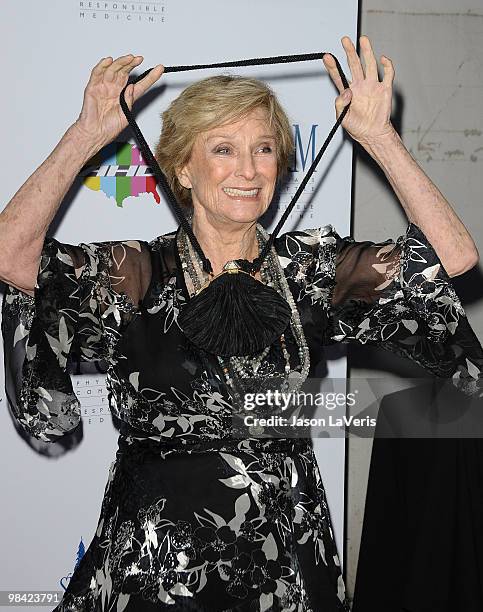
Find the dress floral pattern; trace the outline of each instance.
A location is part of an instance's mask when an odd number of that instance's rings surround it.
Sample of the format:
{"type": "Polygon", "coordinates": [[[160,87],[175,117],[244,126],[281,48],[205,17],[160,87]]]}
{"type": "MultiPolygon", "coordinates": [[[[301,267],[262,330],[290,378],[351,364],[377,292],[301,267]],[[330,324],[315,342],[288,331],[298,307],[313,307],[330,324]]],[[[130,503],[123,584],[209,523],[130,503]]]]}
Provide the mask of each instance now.
{"type": "MultiPolygon", "coordinates": [[[[106,362],[110,409],[121,422],[117,454],[111,464],[94,537],[74,573],[56,612],[156,610],[330,612],[349,610],[325,492],[310,438],[234,438],[232,397],[216,357],[189,344],[177,319],[189,296],[177,246],[175,231],[148,242],[135,240],[69,245],[52,238],[45,239],[34,298],[8,286],[3,302],[2,331],[4,340],[7,396],[17,423],[27,434],[51,443],[77,429],[81,411],[66,367],[70,359],[106,362]]],[[[309,378],[323,359],[323,346],[347,341],[380,346],[418,363],[434,375],[449,378],[456,388],[468,395],[482,396],[483,351],[441,262],[419,227],[410,222],[404,236],[378,243],[342,238],[332,226],[286,233],[275,240],[274,251],[297,306],[310,355],[309,378]]],[[[259,368],[260,375],[283,371],[285,362],[279,346],[273,345],[259,368]]],[[[294,368],[300,365],[295,337],[287,327],[286,344],[294,368]]]]}

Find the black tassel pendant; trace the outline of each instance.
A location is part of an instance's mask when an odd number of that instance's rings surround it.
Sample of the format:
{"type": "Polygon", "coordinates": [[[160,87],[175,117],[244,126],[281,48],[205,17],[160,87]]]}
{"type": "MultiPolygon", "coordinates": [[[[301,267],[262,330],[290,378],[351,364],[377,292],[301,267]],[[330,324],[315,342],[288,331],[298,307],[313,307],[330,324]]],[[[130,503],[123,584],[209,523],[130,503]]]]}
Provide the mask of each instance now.
{"type": "Polygon", "coordinates": [[[224,357],[239,355],[249,355],[259,352],[274,342],[285,330],[290,321],[291,313],[290,307],[286,300],[272,288],[257,280],[248,273],[242,270],[237,261],[226,263],[223,272],[191,298],[181,312],[178,321],[184,333],[193,344],[211,353],[224,357]]]}

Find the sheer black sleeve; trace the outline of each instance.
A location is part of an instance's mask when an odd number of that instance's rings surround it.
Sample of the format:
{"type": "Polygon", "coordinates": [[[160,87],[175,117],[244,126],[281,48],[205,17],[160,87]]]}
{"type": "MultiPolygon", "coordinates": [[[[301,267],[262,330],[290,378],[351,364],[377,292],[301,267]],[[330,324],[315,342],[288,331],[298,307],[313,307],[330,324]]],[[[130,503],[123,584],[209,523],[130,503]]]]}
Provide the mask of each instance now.
{"type": "Polygon", "coordinates": [[[138,241],[110,242],[73,245],[62,243],[48,236],[44,243],[33,297],[7,284],[2,307],[2,329],[4,353],[6,394],[16,420],[27,433],[43,441],[51,442],[76,428],[80,420],[80,404],[73,390],[67,364],[73,358],[85,361],[109,360],[109,344],[106,340],[103,318],[112,312],[120,326],[136,309],[150,280],[151,272],[150,252],[147,243],[138,241]]]}
{"type": "Polygon", "coordinates": [[[436,376],[450,378],[455,386],[468,395],[483,396],[483,349],[471,326],[450,278],[434,249],[418,226],[410,222],[404,235],[378,243],[368,241],[358,242],[351,236],[341,238],[334,229],[331,234],[335,241],[329,251],[321,248],[320,257],[331,259],[332,265],[325,263],[334,275],[328,302],[329,320],[325,338],[326,344],[349,341],[378,346],[414,361],[436,376]]]}

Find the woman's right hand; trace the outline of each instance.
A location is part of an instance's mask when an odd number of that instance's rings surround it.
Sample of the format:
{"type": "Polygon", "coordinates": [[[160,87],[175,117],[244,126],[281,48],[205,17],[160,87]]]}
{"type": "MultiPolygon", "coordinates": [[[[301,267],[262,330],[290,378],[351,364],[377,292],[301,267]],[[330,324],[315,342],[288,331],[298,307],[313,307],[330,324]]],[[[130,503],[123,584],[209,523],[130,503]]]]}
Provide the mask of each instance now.
{"type": "MultiPolygon", "coordinates": [[[[108,57],[101,59],[93,69],[84,92],[83,105],[79,116],[74,126],[81,136],[89,141],[99,149],[110,143],[128,124],[119,102],[119,97],[128,80],[131,71],[142,63],[143,57],[130,54],[115,59],[108,57]]],[[[160,64],[155,67],[140,81],[127,87],[125,97],[127,105],[131,109],[135,101],[142,95],[160,78],[164,71],[164,66],[160,64]]]]}

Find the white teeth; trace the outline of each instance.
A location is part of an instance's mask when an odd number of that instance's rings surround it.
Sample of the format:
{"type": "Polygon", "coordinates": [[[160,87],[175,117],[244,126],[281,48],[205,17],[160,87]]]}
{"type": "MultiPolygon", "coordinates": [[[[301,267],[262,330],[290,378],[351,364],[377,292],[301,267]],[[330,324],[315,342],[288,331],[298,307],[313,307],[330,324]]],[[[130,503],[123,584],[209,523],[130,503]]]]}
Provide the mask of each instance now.
{"type": "Polygon", "coordinates": [[[224,192],[228,194],[228,195],[237,196],[248,197],[252,197],[256,196],[259,190],[260,189],[245,190],[241,190],[230,188],[223,188],[224,192]]]}

